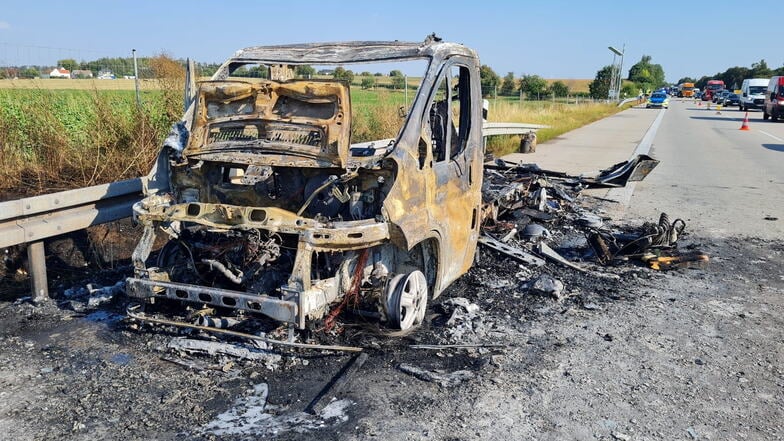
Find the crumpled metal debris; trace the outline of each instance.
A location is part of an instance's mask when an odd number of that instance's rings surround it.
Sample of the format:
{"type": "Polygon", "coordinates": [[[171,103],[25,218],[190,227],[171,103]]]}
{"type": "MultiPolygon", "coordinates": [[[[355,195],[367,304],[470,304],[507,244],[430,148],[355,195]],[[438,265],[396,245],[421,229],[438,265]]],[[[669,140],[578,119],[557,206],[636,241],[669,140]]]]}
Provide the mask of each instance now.
{"type": "Polygon", "coordinates": [[[87,302],[88,307],[95,307],[110,302],[115,296],[124,292],[125,288],[125,281],[119,281],[112,286],[102,287],[92,284],[88,284],[86,287],[90,296],[87,302]]]}
{"type": "Polygon", "coordinates": [[[483,326],[483,322],[481,314],[481,308],[476,304],[463,297],[455,297],[446,300],[440,304],[447,310],[450,316],[446,323],[447,329],[446,334],[449,341],[454,342],[464,343],[476,336],[476,334],[482,332],[483,326]]]}
{"type": "Polygon", "coordinates": [[[451,372],[447,372],[423,369],[412,365],[411,364],[401,363],[398,367],[401,371],[424,381],[434,382],[443,387],[450,387],[455,386],[465,381],[472,379],[476,375],[472,372],[467,370],[459,370],[451,372]]]}
{"type": "Polygon", "coordinates": [[[709,261],[708,255],[700,251],[680,252],[677,247],[677,242],[684,232],[686,225],[682,218],[671,222],[667,213],[661,213],[658,223],[649,222],[643,223],[638,234],[630,234],[626,233],[616,234],[607,231],[593,230],[586,235],[589,244],[595,252],[597,260],[605,266],[615,262],[633,260],[639,260],[646,263],[651,268],[657,270],[667,270],[676,268],[695,267],[704,267],[709,261]]]}
{"type": "Polygon", "coordinates": [[[266,368],[273,371],[279,364],[282,358],[281,355],[260,349],[250,348],[222,342],[200,340],[182,337],[175,337],[168,343],[167,347],[176,351],[183,352],[191,354],[195,353],[213,356],[222,355],[243,359],[263,362],[266,368]]]}
{"type": "Polygon", "coordinates": [[[564,283],[548,274],[542,274],[534,280],[529,289],[532,292],[551,296],[559,300],[563,299],[564,283]]]}
{"type": "MultiPolygon", "coordinates": [[[[596,277],[619,279],[618,275],[593,269],[587,262],[594,261],[601,265],[617,264],[632,259],[645,261],[652,269],[665,269],[688,266],[700,266],[707,262],[707,256],[701,253],[685,256],[676,251],[676,243],[685,230],[685,222],[679,218],[672,222],[664,212],[657,223],[648,222],[632,233],[619,231],[607,225],[604,218],[579,204],[578,199],[581,191],[587,188],[624,186],[627,182],[641,180],[659,163],[647,155],[639,155],[628,161],[609,167],[593,177],[571,176],[565,173],[540,169],[536,164],[516,164],[500,160],[487,164],[483,186],[484,216],[479,244],[526,264],[543,265],[545,259],[596,277]],[[575,239],[573,233],[581,233],[585,236],[575,239]],[[557,246],[559,238],[565,245],[557,246]],[[574,257],[587,263],[578,263],[574,257]]],[[[528,287],[533,288],[537,281],[529,282],[528,287]]]]}

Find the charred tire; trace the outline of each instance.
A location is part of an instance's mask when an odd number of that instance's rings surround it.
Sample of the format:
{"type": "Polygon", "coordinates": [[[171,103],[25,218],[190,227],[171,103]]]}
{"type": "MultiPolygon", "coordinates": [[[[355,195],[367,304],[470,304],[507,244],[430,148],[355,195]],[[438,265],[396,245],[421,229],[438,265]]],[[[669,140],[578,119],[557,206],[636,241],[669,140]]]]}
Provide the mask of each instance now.
{"type": "Polygon", "coordinates": [[[391,279],[386,289],[386,306],[388,323],[394,328],[402,330],[407,330],[419,325],[423,322],[427,306],[428,294],[427,280],[421,271],[417,270],[410,273],[398,275],[391,279]]]}

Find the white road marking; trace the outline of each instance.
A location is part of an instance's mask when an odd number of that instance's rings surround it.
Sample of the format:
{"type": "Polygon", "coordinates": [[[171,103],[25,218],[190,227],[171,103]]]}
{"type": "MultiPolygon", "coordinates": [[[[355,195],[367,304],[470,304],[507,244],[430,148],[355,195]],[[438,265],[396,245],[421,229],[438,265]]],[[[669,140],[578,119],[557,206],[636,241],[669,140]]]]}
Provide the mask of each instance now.
{"type": "Polygon", "coordinates": [[[759,130],[759,132],[768,136],[778,141],[783,142],[784,142],[784,139],[778,137],[764,131],[759,130]]]}
{"type": "MultiPolygon", "coordinates": [[[[642,154],[649,154],[653,143],[653,140],[660,125],[665,113],[665,109],[661,109],[658,116],[651,125],[634,151],[632,157],[642,154]]],[[[605,197],[617,201],[621,207],[626,208],[629,204],[636,186],[636,182],[628,182],[625,187],[609,189],[605,197]]]]}

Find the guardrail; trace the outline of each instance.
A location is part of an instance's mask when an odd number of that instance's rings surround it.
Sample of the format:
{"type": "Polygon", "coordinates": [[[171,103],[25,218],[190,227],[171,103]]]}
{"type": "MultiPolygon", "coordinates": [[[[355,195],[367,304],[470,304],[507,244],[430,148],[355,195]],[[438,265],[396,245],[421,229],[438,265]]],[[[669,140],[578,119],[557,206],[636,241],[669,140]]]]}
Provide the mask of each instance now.
{"type": "Polygon", "coordinates": [[[129,217],[132,212],[132,205],[141,199],[146,177],[128,180],[4,202],[0,203],[0,248],[26,243],[30,244],[27,249],[32,285],[33,300],[38,301],[48,297],[44,247],[43,240],[55,236],[83,229],[95,225],[129,217]]]}
{"type": "Polygon", "coordinates": [[[483,137],[497,136],[502,135],[523,135],[531,131],[535,131],[541,129],[548,128],[551,126],[526,123],[489,122],[485,122],[483,125],[483,137]]]}
{"type": "Polygon", "coordinates": [[[625,104],[630,102],[634,102],[638,101],[638,98],[636,97],[632,98],[627,98],[625,99],[620,102],[619,103],[617,107],[621,107],[625,104]]]}

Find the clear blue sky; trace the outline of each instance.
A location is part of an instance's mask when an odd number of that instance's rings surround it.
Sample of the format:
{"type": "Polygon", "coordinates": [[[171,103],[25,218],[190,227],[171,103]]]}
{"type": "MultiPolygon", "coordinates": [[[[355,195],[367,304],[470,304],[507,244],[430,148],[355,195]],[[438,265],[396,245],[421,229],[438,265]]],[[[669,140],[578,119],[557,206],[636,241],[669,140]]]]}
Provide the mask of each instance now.
{"type": "Polygon", "coordinates": [[[623,73],[645,53],[662,66],[670,83],[684,76],[710,75],[735,65],[748,67],[763,57],[772,69],[784,65],[780,21],[781,3],[770,0],[755,1],[747,7],[743,2],[671,1],[643,2],[558,0],[544,1],[359,1],[224,1],[220,2],[139,0],[135,2],[93,1],[8,1],[0,10],[0,64],[54,64],[58,58],[94,59],[103,56],[127,56],[133,47],[143,56],[165,51],[173,56],[211,62],[222,61],[239,48],[256,45],[324,41],[365,40],[395,40],[420,41],[433,31],[446,40],[464,43],[478,52],[482,63],[491,66],[497,73],[536,74],[548,78],[593,78],[597,70],[613,61],[607,46],[627,46],[623,73]]]}

